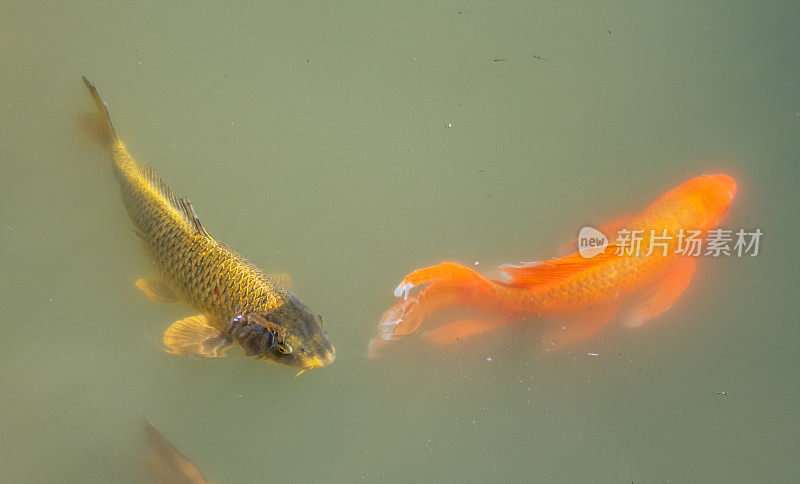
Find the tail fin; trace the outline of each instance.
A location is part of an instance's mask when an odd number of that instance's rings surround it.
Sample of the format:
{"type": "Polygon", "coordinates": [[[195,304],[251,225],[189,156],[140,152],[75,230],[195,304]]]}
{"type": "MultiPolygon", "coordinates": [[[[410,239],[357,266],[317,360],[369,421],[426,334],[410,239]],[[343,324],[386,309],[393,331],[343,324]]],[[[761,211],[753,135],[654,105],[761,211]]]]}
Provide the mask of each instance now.
{"type": "Polygon", "coordinates": [[[397,298],[402,296],[407,299],[410,291],[416,287],[427,284],[437,284],[442,286],[465,285],[471,283],[483,283],[488,282],[485,278],[473,270],[469,268],[459,264],[451,262],[444,262],[435,266],[431,266],[416,270],[406,276],[394,290],[394,294],[397,298]]]}
{"type": "Polygon", "coordinates": [[[89,81],[85,76],[82,76],[83,82],[89,90],[92,97],[97,107],[102,120],[101,120],[104,127],[106,137],[112,145],[114,144],[118,139],[108,112],[107,106],[100,96],[100,95],[94,84],[89,81]]]}

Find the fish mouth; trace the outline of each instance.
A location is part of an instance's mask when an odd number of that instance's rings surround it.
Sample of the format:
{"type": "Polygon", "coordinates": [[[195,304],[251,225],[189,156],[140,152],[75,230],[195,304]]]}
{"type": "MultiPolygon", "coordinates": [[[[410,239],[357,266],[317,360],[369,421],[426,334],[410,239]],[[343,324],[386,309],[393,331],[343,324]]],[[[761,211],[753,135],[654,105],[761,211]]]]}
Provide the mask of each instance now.
{"type": "Polygon", "coordinates": [[[330,365],[335,359],[335,350],[332,346],[330,351],[326,351],[318,355],[304,360],[303,363],[303,371],[317,368],[321,368],[330,365]]]}

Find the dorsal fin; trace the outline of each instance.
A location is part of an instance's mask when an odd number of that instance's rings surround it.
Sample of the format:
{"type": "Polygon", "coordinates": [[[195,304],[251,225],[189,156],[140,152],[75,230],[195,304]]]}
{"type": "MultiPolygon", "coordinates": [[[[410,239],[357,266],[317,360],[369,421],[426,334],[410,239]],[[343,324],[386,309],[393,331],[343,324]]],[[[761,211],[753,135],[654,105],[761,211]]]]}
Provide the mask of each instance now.
{"type": "MultiPolygon", "coordinates": [[[[633,217],[627,216],[607,223],[601,226],[595,228],[605,235],[608,240],[615,240],[617,237],[617,233],[627,225],[633,217]]],[[[574,253],[578,251],[578,238],[576,237],[571,240],[560,247],[559,248],[557,254],[561,257],[574,253]]]]}
{"type": "Polygon", "coordinates": [[[190,218],[192,223],[197,231],[210,239],[211,237],[204,228],[197,215],[190,200],[186,196],[180,200],[185,215],[190,218]]]}
{"type": "Polygon", "coordinates": [[[497,267],[505,273],[503,282],[511,285],[531,287],[543,284],[556,282],[570,277],[581,271],[595,266],[600,263],[616,258],[617,246],[612,244],[607,247],[603,253],[590,258],[584,258],[578,252],[561,258],[515,265],[504,265],[497,267]]]}
{"type": "Polygon", "coordinates": [[[177,197],[167,183],[163,181],[149,164],[142,164],[142,173],[148,184],[156,189],[163,200],[168,204],[188,223],[204,236],[210,239],[212,238],[204,228],[197,215],[190,200],[186,197],[182,198],[177,197]]]}

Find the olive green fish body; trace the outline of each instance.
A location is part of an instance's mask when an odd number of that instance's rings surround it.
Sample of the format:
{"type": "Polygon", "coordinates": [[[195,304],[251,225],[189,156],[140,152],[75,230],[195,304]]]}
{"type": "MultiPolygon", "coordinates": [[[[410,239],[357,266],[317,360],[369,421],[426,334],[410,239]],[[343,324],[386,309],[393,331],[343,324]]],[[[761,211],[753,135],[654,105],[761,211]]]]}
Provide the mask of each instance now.
{"type": "Polygon", "coordinates": [[[225,330],[225,322],[238,312],[269,311],[285,303],[288,297],[285,289],[273,281],[262,271],[223,244],[218,242],[200,228],[181,211],[186,201],[177,199],[151,168],[134,162],[120,141],[114,151],[115,170],[120,182],[126,208],[137,227],[155,265],[160,274],[184,299],[201,312],[213,316],[211,320],[221,330],[225,330]]]}
{"type": "Polygon", "coordinates": [[[159,274],[163,292],[172,292],[200,312],[201,316],[177,322],[165,333],[165,345],[181,354],[198,353],[207,356],[222,356],[220,349],[234,342],[242,346],[246,354],[304,368],[325,366],[333,361],[334,350],[322,328],[322,319],[312,312],[290,292],[241,256],[209,235],[200,222],[189,199],[176,197],[169,186],[159,178],[151,167],[136,162],[116,135],[105,106],[93,85],[84,79],[105,119],[112,150],[114,171],[120,185],[124,204],[140,235],[159,274]],[[186,342],[187,338],[195,345],[182,347],[172,343],[176,340],[186,342]],[[180,350],[191,347],[201,350],[180,350]]]}

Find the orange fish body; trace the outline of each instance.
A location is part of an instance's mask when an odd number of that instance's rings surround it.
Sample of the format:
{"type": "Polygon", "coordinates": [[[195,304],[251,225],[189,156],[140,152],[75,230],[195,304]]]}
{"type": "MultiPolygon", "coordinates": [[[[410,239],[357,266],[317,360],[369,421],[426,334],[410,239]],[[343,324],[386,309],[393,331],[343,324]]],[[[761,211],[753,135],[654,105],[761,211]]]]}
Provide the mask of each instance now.
{"type": "Polygon", "coordinates": [[[525,264],[500,266],[504,276],[502,280],[489,279],[466,267],[453,263],[445,263],[417,270],[406,276],[395,291],[396,296],[406,297],[387,311],[379,324],[379,333],[369,345],[372,357],[383,344],[420,332],[428,317],[443,309],[453,307],[468,308],[474,316],[422,331],[429,341],[442,345],[521,320],[543,317],[557,317],[564,323],[543,338],[544,349],[551,350],[586,338],[596,333],[618,315],[626,325],[637,326],[654,318],[670,307],[688,286],[695,268],[695,258],[679,253],[687,248],[688,236],[694,233],[700,242],[724,219],[736,191],[735,181],[727,175],[707,175],[693,178],[663,195],[636,216],[619,220],[606,226],[606,236],[613,230],[628,234],[630,238],[609,246],[600,254],[587,258],[576,252],[557,259],[525,264]],[[416,297],[408,297],[409,290],[426,285],[416,297]]]}

